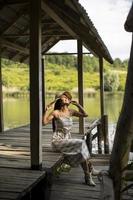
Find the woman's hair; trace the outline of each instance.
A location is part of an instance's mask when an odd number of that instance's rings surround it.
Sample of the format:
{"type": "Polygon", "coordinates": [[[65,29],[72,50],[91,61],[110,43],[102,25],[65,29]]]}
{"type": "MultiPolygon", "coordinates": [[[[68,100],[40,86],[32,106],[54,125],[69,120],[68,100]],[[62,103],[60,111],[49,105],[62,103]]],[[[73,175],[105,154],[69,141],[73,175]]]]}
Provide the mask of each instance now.
{"type": "Polygon", "coordinates": [[[57,101],[56,101],[54,106],[54,110],[60,110],[63,104],[62,105],[62,100],[61,99],[57,99],[57,101]]]}
{"type": "MultiPolygon", "coordinates": [[[[55,102],[54,109],[55,110],[60,110],[63,104],[62,105],[62,101],[63,100],[59,99],[55,102]]],[[[55,118],[54,117],[52,121],[52,125],[53,133],[56,129],[55,124],[55,118]]]]}
{"type": "Polygon", "coordinates": [[[64,95],[69,99],[71,100],[72,98],[72,96],[70,92],[66,91],[61,94],[64,95]]]}

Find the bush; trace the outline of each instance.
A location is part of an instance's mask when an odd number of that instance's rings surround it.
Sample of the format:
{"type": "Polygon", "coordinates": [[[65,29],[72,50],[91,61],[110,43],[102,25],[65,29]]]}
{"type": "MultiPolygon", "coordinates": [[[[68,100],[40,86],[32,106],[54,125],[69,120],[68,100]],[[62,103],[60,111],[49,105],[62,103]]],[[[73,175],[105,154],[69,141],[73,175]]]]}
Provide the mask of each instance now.
{"type": "Polygon", "coordinates": [[[109,72],[105,73],[104,78],[104,90],[107,91],[113,91],[113,92],[118,90],[119,84],[120,84],[119,81],[119,77],[118,73],[111,71],[107,71],[109,72]]]}

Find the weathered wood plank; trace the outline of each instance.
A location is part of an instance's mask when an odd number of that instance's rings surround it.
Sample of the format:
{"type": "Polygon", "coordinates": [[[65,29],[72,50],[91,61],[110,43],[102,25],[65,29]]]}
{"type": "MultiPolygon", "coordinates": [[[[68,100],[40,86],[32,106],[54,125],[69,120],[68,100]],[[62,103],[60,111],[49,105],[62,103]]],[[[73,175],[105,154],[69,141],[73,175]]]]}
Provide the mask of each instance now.
{"type": "Polygon", "coordinates": [[[17,199],[18,196],[23,194],[23,195],[27,193],[27,191],[28,191],[36,185],[40,180],[44,178],[46,174],[45,171],[35,171],[28,169],[22,169],[4,168],[0,168],[0,199],[17,199]],[[11,194],[10,198],[9,195],[9,194],[11,194]]]}
{"type": "Polygon", "coordinates": [[[103,171],[102,173],[101,171],[100,181],[101,179],[101,189],[100,198],[98,199],[103,200],[115,200],[114,193],[113,181],[112,180],[109,176],[109,175],[107,171],[103,171]]]}
{"type": "Polygon", "coordinates": [[[56,200],[56,199],[60,200],[62,199],[73,200],[77,200],[92,199],[90,200],[96,199],[94,200],[99,199],[100,187],[100,183],[96,177],[95,176],[94,180],[96,183],[97,184],[96,187],[91,187],[84,184],[84,176],[81,168],[80,167],[78,168],[73,168],[70,172],[66,172],[62,173],[60,177],[55,179],[54,182],[52,189],[51,200],[56,200]]]}

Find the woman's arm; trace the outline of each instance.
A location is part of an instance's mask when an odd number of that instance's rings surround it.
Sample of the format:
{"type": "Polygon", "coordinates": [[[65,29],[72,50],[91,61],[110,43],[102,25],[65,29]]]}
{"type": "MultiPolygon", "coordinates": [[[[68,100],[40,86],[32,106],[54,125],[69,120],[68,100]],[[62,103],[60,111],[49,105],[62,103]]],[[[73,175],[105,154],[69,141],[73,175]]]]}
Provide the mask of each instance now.
{"type": "Polygon", "coordinates": [[[51,113],[50,110],[53,109],[54,102],[53,102],[51,103],[50,104],[46,106],[46,108],[44,112],[43,119],[43,124],[45,125],[52,121],[52,120],[55,116],[55,112],[54,109],[51,113]]]}
{"type": "Polygon", "coordinates": [[[85,111],[83,107],[77,102],[75,101],[71,101],[71,105],[72,104],[76,106],[78,106],[76,107],[80,110],[78,111],[74,110],[70,110],[72,111],[72,115],[74,116],[81,117],[88,117],[88,115],[85,111]]]}
{"type": "Polygon", "coordinates": [[[52,120],[54,117],[54,111],[53,111],[50,113],[46,112],[48,111],[46,109],[43,116],[43,125],[45,125],[52,121],[52,120]]]}

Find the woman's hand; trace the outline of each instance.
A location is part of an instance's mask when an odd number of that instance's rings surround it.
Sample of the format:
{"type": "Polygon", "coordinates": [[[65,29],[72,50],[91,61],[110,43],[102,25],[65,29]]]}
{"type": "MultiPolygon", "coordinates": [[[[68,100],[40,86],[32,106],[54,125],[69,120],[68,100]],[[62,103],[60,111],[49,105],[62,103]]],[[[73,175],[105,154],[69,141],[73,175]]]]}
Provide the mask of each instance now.
{"type": "Polygon", "coordinates": [[[60,98],[56,98],[56,99],[47,105],[45,111],[47,111],[51,109],[54,109],[54,106],[55,102],[60,98]]]}
{"type": "Polygon", "coordinates": [[[50,104],[48,106],[47,104],[45,111],[47,111],[53,108],[53,106],[54,105],[50,104]]]}
{"type": "Polygon", "coordinates": [[[55,101],[52,102],[46,106],[45,112],[46,111],[47,111],[54,108],[54,105],[55,101]]]}
{"type": "Polygon", "coordinates": [[[79,106],[79,103],[76,101],[73,100],[69,103],[76,106],[79,106]]]}
{"type": "Polygon", "coordinates": [[[73,116],[82,117],[87,117],[88,115],[85,111],[83,107],[76,101],[71,100],[73,101],[69,102],[73,105],[78,106],[76,107],[80,110],[79,111],[75,111],[73,112],[73,116]]]}

